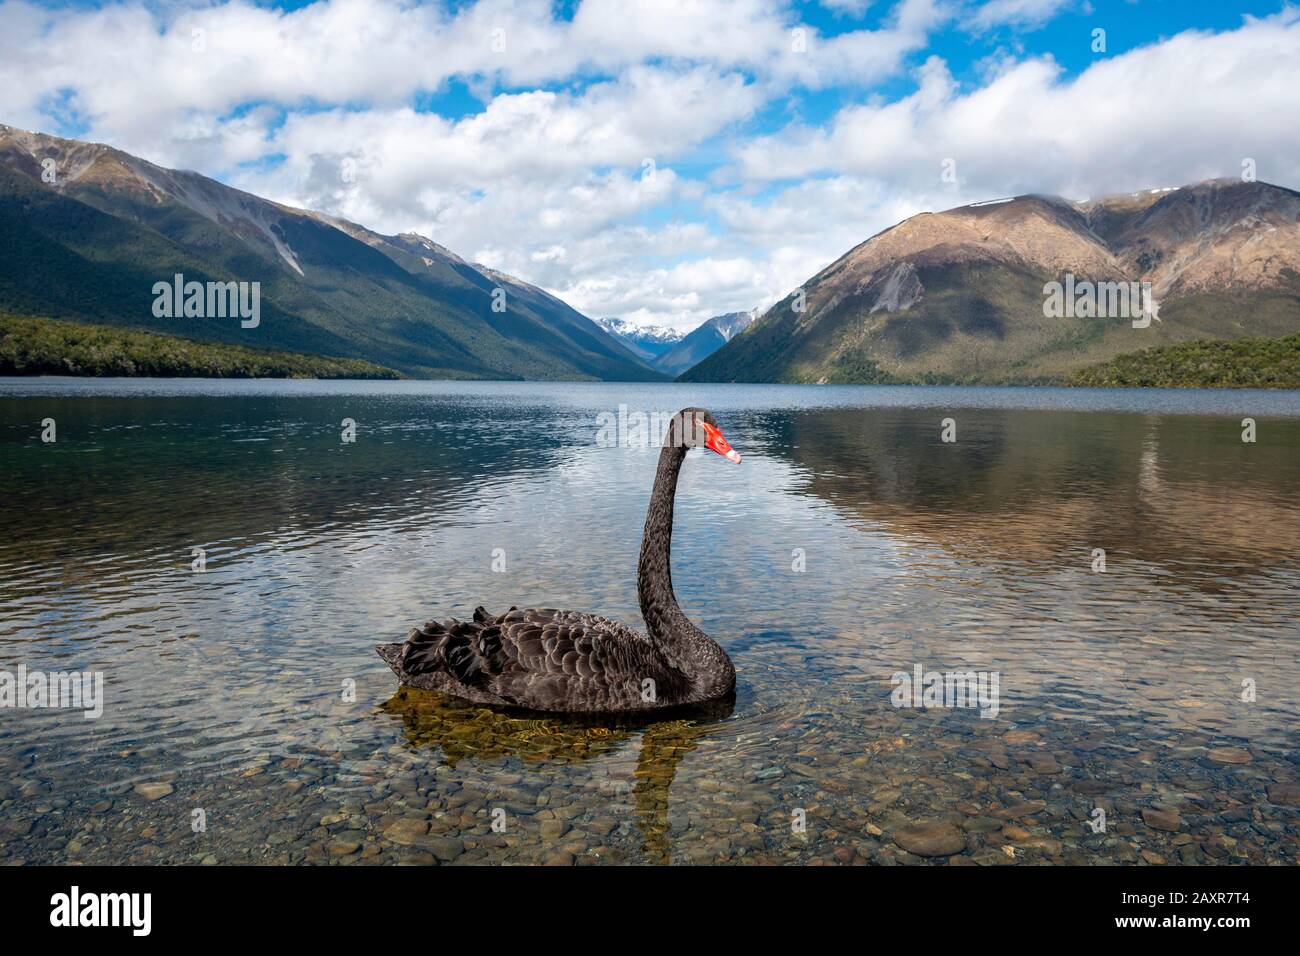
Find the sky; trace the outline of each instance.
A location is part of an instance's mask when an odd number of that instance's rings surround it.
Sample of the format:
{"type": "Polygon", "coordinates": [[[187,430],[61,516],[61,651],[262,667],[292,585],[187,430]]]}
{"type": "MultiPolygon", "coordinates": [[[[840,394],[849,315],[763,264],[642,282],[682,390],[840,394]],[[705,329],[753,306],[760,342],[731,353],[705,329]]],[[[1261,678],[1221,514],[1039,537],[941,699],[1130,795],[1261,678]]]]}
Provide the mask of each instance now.
{"type": "Polygon", "coordinates": [[[587,314],[687,330],[716,314],[765,307],[872,235],[915,213],[1034,191],[1078,199],[1241,174],[1246,163],[1262,181],[1300,188],[1300,7],[1283,3],[1194,0],[571,0],[195,2],[37,2],[0,1],[0,123],[109,144],[165,166],[192,169],[267,198],[338,215],[384,233],[418,232],[466,257],[542,286],[587,314]]]}

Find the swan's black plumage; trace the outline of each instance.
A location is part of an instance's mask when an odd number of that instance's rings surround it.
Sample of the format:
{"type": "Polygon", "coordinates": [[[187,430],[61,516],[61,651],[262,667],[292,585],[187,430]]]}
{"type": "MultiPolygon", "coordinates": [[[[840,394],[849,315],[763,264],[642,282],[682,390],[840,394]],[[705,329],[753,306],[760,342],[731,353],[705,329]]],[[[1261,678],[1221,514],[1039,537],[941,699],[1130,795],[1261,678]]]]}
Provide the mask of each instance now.
{"type": "Polygon", "coordinates": [[[537,710],[614,712],[656,708],[656,700],[665,694],[678,701],[689,691],[689,680],[666,663],[646,637],[615,621],[585,613],[552,609],[512,609],[495,616],[479,607],[472,621],[429,622],[423,629],[413,630],[404,644],[390,662],[405,684],[452,693],[479,702],[537,710]],[[652,699],[644,699],[643,688],[654,686],[652,699]]]}
{"type": "Polygon", "coordinates": [[[406,685],[453,694],[480,703],[542,711],[603,713],[653,711],[722,699],[734,693],[735,671],[725,652],[687,619],[676,601],[671,582],[670,557],[674,497],[679,471],[688,448],[704,443],[699,421],[717,427],[710,414],[701,409],[686,409],[673,418],[666,435],[648,510],[638,570],[638,592],[648,634],[598,615],[545,608],[511,609],[497,616],[477,607],[471,621],[447,620],[411,630],[405,643],[379,645],[377,651],[406,685]]]}

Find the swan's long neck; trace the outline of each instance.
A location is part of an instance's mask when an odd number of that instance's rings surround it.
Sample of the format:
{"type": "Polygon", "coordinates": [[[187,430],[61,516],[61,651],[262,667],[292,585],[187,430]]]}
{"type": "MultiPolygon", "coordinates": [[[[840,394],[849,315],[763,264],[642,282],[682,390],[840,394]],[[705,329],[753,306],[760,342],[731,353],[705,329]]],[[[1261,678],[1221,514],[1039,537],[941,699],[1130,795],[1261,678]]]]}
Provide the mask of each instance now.
{"type": "Polygon", "coordinates": [[[722,649],[689,620],[679,606],[672,587],[670,562],[675,492],[686,448],[671,443],[663,448],[648,509],[638,567],[638,591],[641,610],[650,637],[671,664],[689,676],[693,689],[692,697],[699,700],[715,699],[734,690],[734,668],[722,649]]]}

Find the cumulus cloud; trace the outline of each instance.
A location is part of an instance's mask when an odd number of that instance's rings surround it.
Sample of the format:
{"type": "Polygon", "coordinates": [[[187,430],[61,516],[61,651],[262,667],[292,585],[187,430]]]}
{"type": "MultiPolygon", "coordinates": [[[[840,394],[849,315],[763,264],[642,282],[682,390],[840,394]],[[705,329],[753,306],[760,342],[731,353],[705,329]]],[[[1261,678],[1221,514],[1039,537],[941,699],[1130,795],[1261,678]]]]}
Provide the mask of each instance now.
{"type": "Polygon", "coordinates": [[[637,171],[636,194],[653,199],[669,198],[674,175],[660,165],[733,122],[746,118],[761,102],[751,84],[738,74],[721,75],[703,70],[673,72],[638,65],[615,81],[593,84],[579,94],[541,90],[495,96],[481,111],[455,121],[409,108],[357,110],[341,108],[290,115],[268,140],[267,149],[286,158],[274,171],[247,180],[284,196],[334,204],[347,204],[351,212],[386,218],[410,213],[412,197],[431,190],[443,193],[489,191],[516,184],[548,188],[597,182],[596,170],[615,166],[637,171]],[[345,189],[339,172],[347,159],[357,183],[345,189]]]}
{"type": "Polygon", "coordinates": [[[974,10],[970,17],[972,25],[977,29],[987,29],[1010,24],[1026,26],[1038,26],[1048,21],[1066,7],[1071,5],[1070,0],[990,0],[974,10]]]}
{"type": "Polygon", "coordinates": [[[548,0],[482,0],[456,9],[391,0],[320,0],[290,12],[263,8],[240,0],[192,7],[166,5],[158,9],[130,0],[91,9],[44,9],[22,0],[0,3],[0,109],[14,118],[41,116],[48,96],[58,91],[96,134],[163,149],[171,126],[185,113],[218,118],[243,104],[265,101],[298,108],[326,104],[398,105],[420,92],[440,89],[450,77],[469,78],[513,88],[566,81],[583,73],[617,74],[637,64],[666,60],[705,64],[720,72],[741,68],[777,82],[822,84],[847,79],[879,78],[897,69],[903,55],[924,45],[926,29],[942,17],[935,0],[901,0],[889,24],[877,30],[856,30],[823,39],[815,28],[805,27],[778,0],[584,0],[571,21],[558,20],[548,0]],[[806,49],[795,43],[794,32],[801,30],[806,49]]]}
{"type": "Polygon", "coordinates": [[[1290,10],[1269,19],[1250,20],[1238,30],[1219,34],[1189,32],[1096,63],[1070,79],[1049,56],[1009,62],[982,88],[962,90],[943,61],[932,57],[918,71],[917,91],[893,101],[847,107],[822,128],[791,126],[775,136],[755,138],[736,149],[740,177],[773,181],[832,172],[874,179],[936,195],[945,160],[953,161],[961,194],[984,196],[1043,190],[1081,196],[1240,174],[1242,159],[1256,158],[1261,177],[1289,183],[1300,179],[1300,126],[1277,120],[1294,112],[1300,75],[1300,11],[1290,10]]]}

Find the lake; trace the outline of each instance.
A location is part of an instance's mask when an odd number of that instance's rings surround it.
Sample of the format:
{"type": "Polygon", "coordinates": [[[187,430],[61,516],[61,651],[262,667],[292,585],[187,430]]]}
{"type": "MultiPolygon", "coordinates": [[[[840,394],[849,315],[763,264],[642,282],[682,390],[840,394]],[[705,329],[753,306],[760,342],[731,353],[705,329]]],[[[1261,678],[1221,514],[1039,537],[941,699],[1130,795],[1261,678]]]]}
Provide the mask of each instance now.
{"type": "Polygon", "coordinates": [[[1300,624],[1300,392],[488,383],[11,379],[0,381],[0,671],[102,673],[102,715],[62,706],[0,708],[0,863],[441,863],[1300,863],[1300,624]],[[732,655],[739,681],[735,705],[715,714],[640,723],[512,715],[400,687],[373,649],[427,620],[530,605],[594,611],[641,627],[634,570],[658,449],[597,442],[600,413],[674,411],[689,404],[710,408],[744,463],[692,451],[678,493],[672,574],[682,608],[732,655]],[[984,693],[961,696],[966,674],[984,693]]]}

